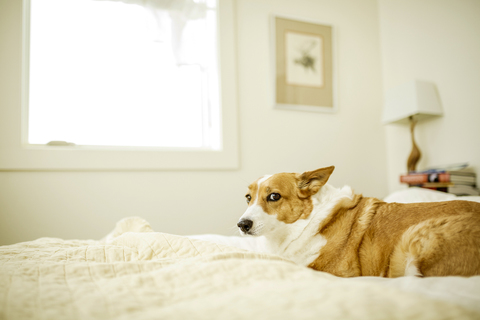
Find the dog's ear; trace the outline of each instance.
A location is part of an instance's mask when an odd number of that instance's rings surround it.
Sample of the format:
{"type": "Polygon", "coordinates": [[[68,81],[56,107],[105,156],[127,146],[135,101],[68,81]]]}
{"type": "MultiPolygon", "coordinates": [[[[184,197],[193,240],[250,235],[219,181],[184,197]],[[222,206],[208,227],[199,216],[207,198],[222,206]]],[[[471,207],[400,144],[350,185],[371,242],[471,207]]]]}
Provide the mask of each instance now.
{"type": "Polygon", "coordinates": [[[298,183],[299,193],[301,197],[308,197],[318,192],[322,186],[326,184],[335,167],[333,165],[329,167],[321,168],[314,171],[307,171],[302,174],[298,175],[298,183]]]}

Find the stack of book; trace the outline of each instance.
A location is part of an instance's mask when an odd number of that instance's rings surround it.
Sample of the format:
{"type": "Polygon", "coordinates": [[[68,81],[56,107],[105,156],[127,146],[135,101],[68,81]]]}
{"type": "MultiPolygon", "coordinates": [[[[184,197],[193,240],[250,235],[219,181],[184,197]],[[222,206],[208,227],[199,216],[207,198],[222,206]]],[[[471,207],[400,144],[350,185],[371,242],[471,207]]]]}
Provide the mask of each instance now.
{"type": "Polygon", "coordinates": [[[425,171],[412,172],[400,176],[400,182],[408,184],[409,186],[413,186],[431,189],[451,193],[457,195],[480,195],[480,191],[476,186],[476,173],[469,167],[463,164],[462,166],[430,169],[425,171]]]}

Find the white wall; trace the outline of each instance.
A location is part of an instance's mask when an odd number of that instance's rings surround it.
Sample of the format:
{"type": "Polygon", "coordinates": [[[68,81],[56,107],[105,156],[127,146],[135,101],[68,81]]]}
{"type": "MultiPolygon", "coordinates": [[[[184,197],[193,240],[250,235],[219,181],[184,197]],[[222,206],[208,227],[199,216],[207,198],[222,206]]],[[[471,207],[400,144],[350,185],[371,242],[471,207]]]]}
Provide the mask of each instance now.
{"type": "MultiPolygon", "coordinates": [[[[300,172],[334,164],[337,167],[331,179],[332,184],[338,186],[349,184],[358,192],[368,196],[384,197],[387,193],[386,164],[386,152],[383,127],[379,121],[382,107],[381,74],[377,1],[372,0],[312,1],[308,0],[237,0],[237,33],[240,158],[241,169],[232,171],[127,172],[0,172],[0,245],[33,239],[44,236],[67,238],[100,238],[112,229],[115,222],[126,216],[137,215],[150,221],[155,230],[175,234],[216,233],[230,235],[236,232],[236,222],[245,209],[244,193],[248,184],[263,174],[286,171],[300,172]],[[328,114],[273,110],[271,103],[272,88],[270,76],[269,17],[273,13],[309,18],[335,26],[339,74],[338,91],[339,111],[335,114],[328,114]]],[[[0,116],[3,105],[17,100],[18,90],[5,90],[7,83],[14,81],[13,87],[19,89],[19,74],[0,74],[0,116]]],[[[20,0],[0,0],[0,12],[16,15],[12,21],[21,18],[20,0]]],[[[18,34],[18,24],[13,24],[7,29],[4,22],[0,31],[0,41],[9,35],[18,34]]],[[[0,43],[0,59],[20,50],[17,46],[7,48],[0,43]]]]}
{"type": "MultiPolygon", "coordinates": [[[[416,169],[434,166],[466,162],[480,172],[480,0],[379,0],[380,23],[383,72],[383,84],[385,92],[395,86],[415,79],[428,81],[436,84],[444,111],[444,117],[433,120],[418,123],[416,129],[416,140],[423,155],[416,169]]],[[[388,173],[390,191],[406,188],[398,182],[400,174],[406,172],[406,162],[411,149],[409,126],[389,125],[386,130],[388,173]]]]}

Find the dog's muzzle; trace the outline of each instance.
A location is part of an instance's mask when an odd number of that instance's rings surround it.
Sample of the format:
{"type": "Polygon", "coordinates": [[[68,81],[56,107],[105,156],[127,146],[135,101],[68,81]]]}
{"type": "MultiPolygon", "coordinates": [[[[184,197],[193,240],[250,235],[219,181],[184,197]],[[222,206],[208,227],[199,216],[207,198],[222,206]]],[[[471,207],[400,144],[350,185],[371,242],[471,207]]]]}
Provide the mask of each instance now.
{"type": "Polygon", "coordinates": [[[246,219],[241,219],[237,224],[237,225],[244,233],[248,233],[249,229],[250,231],[253,225],[253,221],[246,219]]]}

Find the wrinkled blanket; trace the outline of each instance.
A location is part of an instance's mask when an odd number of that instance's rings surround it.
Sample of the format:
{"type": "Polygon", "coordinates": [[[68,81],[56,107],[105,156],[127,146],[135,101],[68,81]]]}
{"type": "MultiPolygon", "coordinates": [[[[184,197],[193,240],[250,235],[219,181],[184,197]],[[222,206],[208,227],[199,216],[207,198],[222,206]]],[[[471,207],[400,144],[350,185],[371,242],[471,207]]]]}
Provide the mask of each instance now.
{"type": "Polygon", "coordinates": [[[87,240],[66,240],[47,238],[0,247],[0,319],[301,319],[480,319],[480,277],[464,278],[456,277],[419,279],[415,278],[386,279],[360,278],[344,279],[296,265],[277,256],[253,252],[222,244],[152,231],[147,222],[138,218],[129,218],[119,222],[114,230],[101,241],[87,240]]]}

